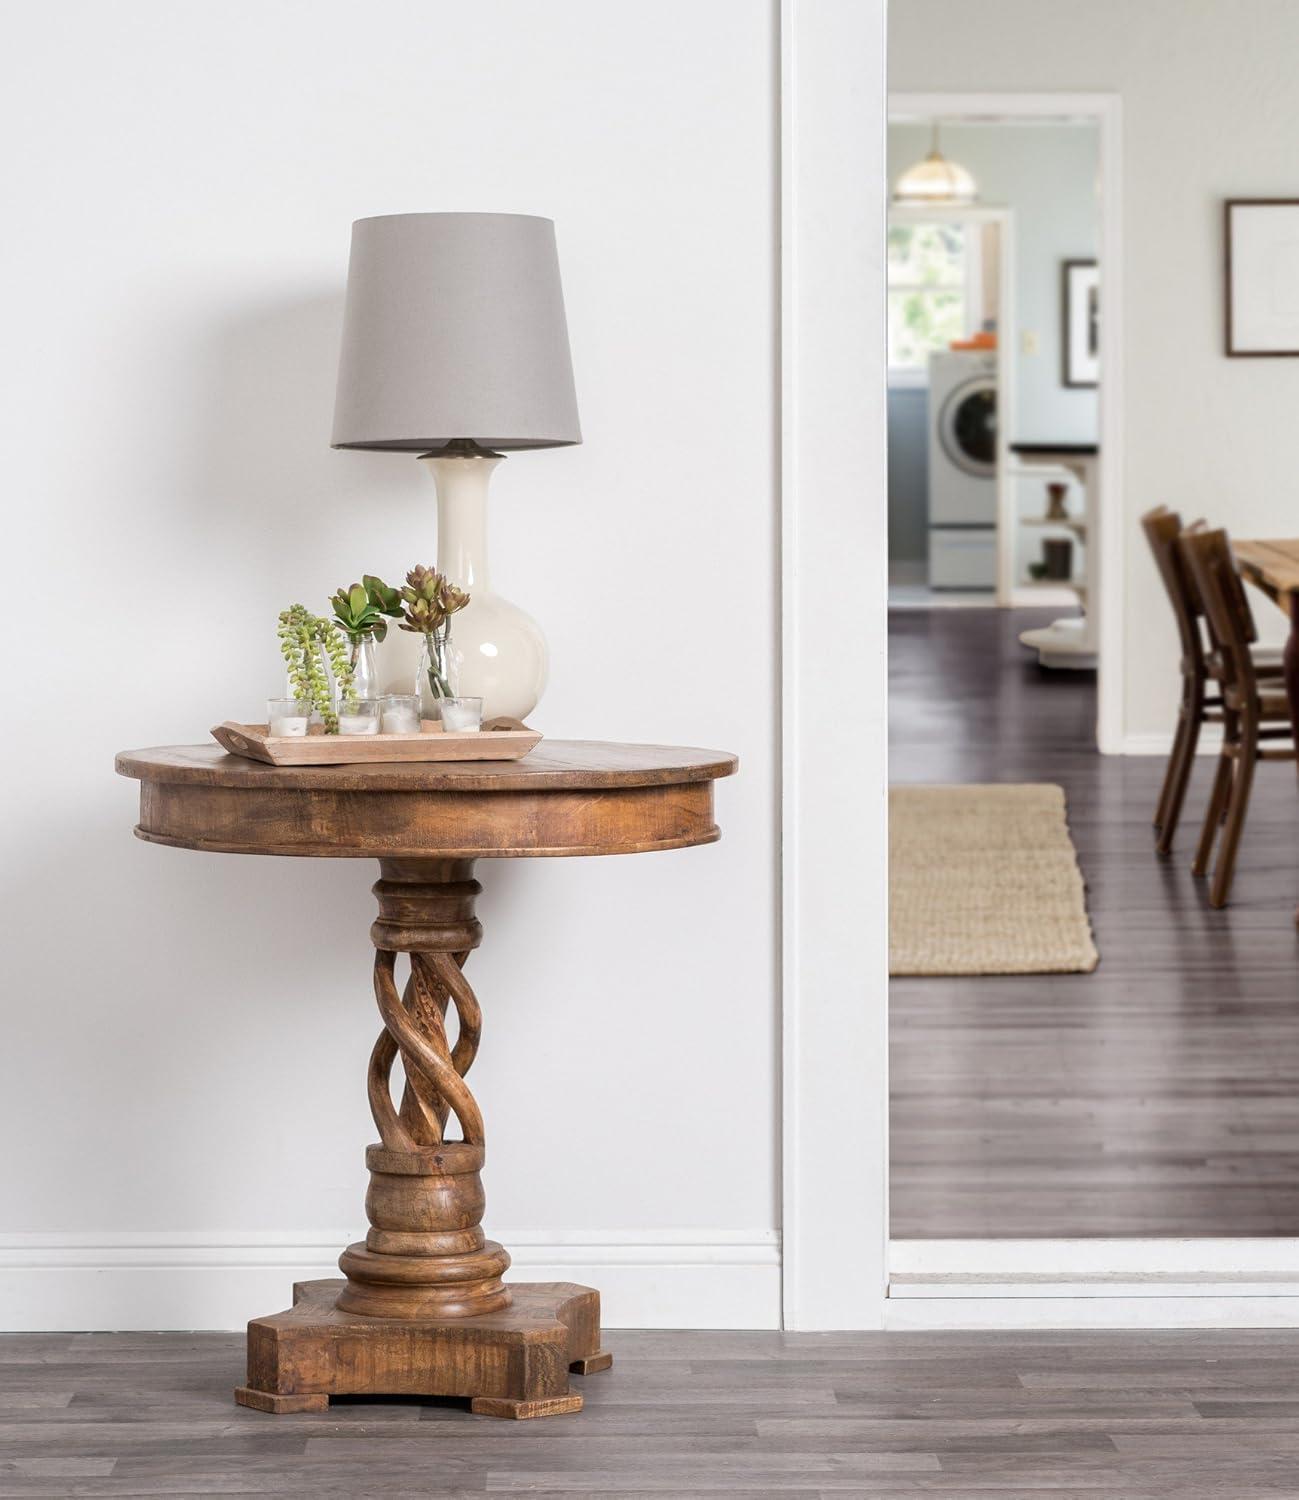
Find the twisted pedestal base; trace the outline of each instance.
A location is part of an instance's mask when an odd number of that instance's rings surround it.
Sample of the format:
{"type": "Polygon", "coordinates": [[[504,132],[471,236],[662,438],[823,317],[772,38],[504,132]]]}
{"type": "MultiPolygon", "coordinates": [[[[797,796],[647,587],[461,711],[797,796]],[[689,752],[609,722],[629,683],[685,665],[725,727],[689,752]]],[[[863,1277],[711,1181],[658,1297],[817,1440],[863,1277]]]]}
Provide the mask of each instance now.
{"type": "Polygon", "coordinates": [[[297,1285],[291,1311],[249,1323],[247,1384],[235,1392],[238,1403],[271,1413],[324,1409],[331,1395],[408,1394],[469,1398],[475,1412],[515,1418],[551,1415],[580,1410],[582,1397],[569,1391],[568,1374],[606,1369],[612,1359],[599,1351],[599,1295],[592,1289],[565,1283],[504,1284],[509,1254],[482,1234],[484,1135],[482,1115],[464,1079],[478,1051],[481,1011],[461,968],[482,937],[472,906],[480,889],[467,860],[381,860],[378,919],[373,926],[375,992],[384,1026],[371,1055],[368,1079],[370,1106],[381,1141],[367,1150],[369,1233],[339,1257],[346,1281],[320,1280],[297,1285]],[[399,1056],[406,1077],[401,1102],[395,1105],[389,1076],[399,1056]],[[409,978],[398,993],[394,968],[401,953],[409,954],[409,978]],[[446,1017],[453,1006],[458,1024],[454,1047],[447,1036],[446,1017]],[[443,1133],[453,1114],[463,1139],[448,1141],[443,1133]]]}

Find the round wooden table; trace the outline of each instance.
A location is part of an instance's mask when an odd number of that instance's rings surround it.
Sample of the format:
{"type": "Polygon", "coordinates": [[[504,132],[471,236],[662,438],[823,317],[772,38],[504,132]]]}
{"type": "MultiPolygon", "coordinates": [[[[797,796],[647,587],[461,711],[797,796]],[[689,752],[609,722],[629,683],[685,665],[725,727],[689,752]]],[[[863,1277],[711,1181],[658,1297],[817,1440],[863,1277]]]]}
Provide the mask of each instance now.
{"type": "Polygon", "coordinates": [[[708,750],[545,740],[522,761],[277,767],[227,754],[215,745],[125,751],[115,760],[118,773],[141,781],[139,838],[200,851],[380,859],[373,982],[383,1025],[369,1062],[368,1094],[380,1141],[367,1149],[369,1234],[339,1257],[345,1279],[297,1284],[292,1310],[249,1323],[247,1383],[234,1393],[241,1404],[274,1413],[324,1409],[333,1394],[397,1394],[468,1397],[473,1411],[517,1419],[580,1410],[582,1397],[569,1389],[569,1372],[591,1373],[612,1363],[600,1347],[598,1291],[568,1283],[503,1283],[509,1254],[482,1234],[485,1134],[481,1113],[464,1080],[478,1049],[482,1013],[462,966],[481,940],[472,863],[478,858],[626,854],[714,842],[713,782],[736,771],[736,757],[708,750]],[[388,1077],[399,1054],[407,1080],[396,1103],[388,1077]],[[399,953],[408,955],[409,973],[400,992],[395,972],[399,953]],[[452,1040],[444,1019],[453,1007],[459,1024],[452,1040]],[[444,1135],[454,1115],[461,1139],[444,1135]]]}

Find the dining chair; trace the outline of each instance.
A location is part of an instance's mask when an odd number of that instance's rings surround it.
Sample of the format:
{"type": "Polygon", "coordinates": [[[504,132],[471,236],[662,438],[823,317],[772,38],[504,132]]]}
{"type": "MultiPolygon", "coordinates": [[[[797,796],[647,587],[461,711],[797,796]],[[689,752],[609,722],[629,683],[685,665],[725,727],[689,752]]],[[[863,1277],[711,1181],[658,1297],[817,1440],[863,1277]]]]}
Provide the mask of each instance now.
{"type": "Polygon", "coordinates": [[[1161,505],[1141,516],[1141,524],[1175,616],[1180,645],[1181,695],[1174,738],[1153,820],[1158,854],[1168,856],[1179,820],[1202,726],[1205,722],[1221,722],[1221,698],[1207,696],[1209,674],[1201,624],[1202,612],[1178,546],[1183,529],[1181,515],[1161,505]]]}
{"type": "MultiPolygon", "coordinates": [[[[1177,543],[1185,529],[1179,514],[1161,505],[1141,516],[1141,524],[1174,613],[1180,644],[1179,668],[1182,685],[1177,724],[1153,820],[1157,853],[1169,856],[1181,813],[1203,723],[1222,723],[1217,663],[1212,650],[1205,645],[1204,611],[1177,543]]],[[[1256,674],[1261,677],[1279,676],[1282,670],[1278,653],[1271,648],[1252,647],[1256,674]]]]}
{"type": "Polygon", "coordinates": [[[1195,601],[1203,613],[1211,648],[1205,659],[1206,671],[1218,681],[1223,739],[1204,822],[1192,869],[1195,875],[1205,875],[1220,828],[1221,838],[1213,868],[1209,899],[1214,908],[1225,906],[1230,889],[1256,765],[1259,760],[1294,761],[1294,744],[1272,749],[1265,742],[1292,740],[1287,693],[1270,665],[1261,671],[1254,658],[1256,635],[1252,612],[1224,530],[1193,527],[1182,532],[1177,547],[1195,601]]]}

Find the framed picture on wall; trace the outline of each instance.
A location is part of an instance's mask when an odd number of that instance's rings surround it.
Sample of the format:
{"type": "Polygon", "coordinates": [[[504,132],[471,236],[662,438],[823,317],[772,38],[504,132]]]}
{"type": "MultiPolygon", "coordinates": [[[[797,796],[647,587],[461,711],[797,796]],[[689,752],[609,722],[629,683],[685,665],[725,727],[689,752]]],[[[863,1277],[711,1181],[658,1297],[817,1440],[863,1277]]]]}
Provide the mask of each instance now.
{"type": "Polygon", "coordinates": [[[1225,319],[1227,357],[1299,357],[1299,200],[1279,199],[1228,200],[1225,205],[1225,319]]]}
{"type": "Polygon", "coordinates": [[[1062,265],[1062,384],[1069,388],[1096,387],[1099,380],[1100,329],[1099,292],[1099,268],[1096,260],[1068,260],[1062,265]]]}

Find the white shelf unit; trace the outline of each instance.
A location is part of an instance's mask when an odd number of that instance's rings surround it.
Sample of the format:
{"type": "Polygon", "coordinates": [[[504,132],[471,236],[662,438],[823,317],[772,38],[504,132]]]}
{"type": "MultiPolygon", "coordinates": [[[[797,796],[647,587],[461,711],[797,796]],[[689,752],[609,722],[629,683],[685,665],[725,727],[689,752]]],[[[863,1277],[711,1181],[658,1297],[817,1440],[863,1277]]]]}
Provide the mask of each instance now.
{"type": "MultiPolygon", "coordinates": [[[[1094,612],[1088,610],[1088,582],[1085,562],[1078,576],[1065,580],[1020,578],[1014,592],[1023,603],[1038,602],[1032,595],[1038,592],[1076,600],[1081,612],[1077,617],[1060,619],[1046,627],[1025,631],[1019,636],[1022,644],[1037,651],[1043,667],[1059,669],[1094,669],[1098,652],[1098,637],[1094,612]]],[[[1014,453],[1014,473],[1017,478],[1039,481],[1070,477],[1077,480],[1081,493],[1081,509],[1060,519],[1042,515],[1018,516],[1019,526],[1038,532],[1055,532],[1069,534],[1085,547],[1088,541],[1088,516],[1095,504],[1098,469],[1096,454],[1075,453],[1063,448],[1029,455],[1014,453]]]]}

